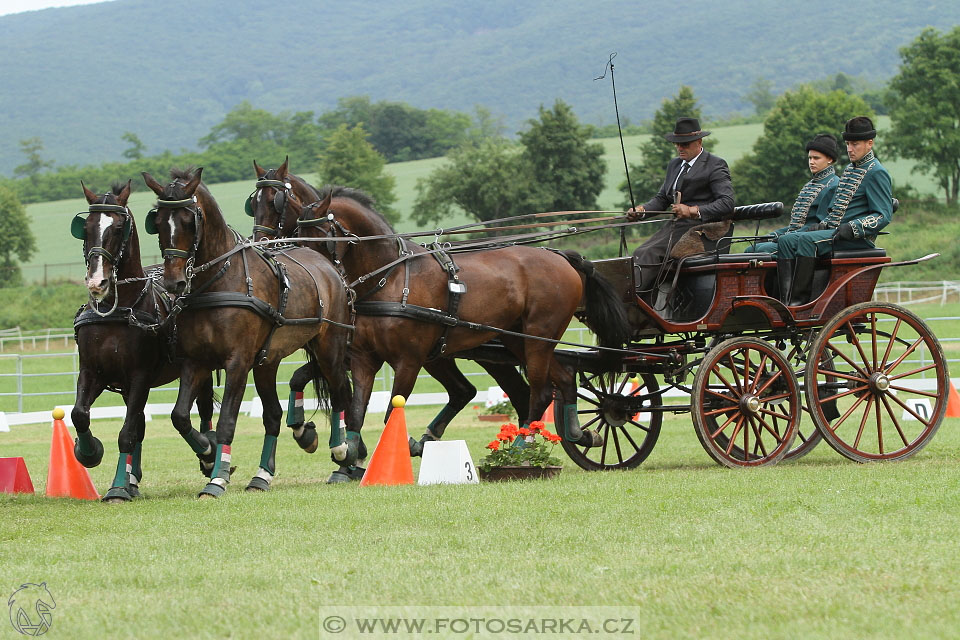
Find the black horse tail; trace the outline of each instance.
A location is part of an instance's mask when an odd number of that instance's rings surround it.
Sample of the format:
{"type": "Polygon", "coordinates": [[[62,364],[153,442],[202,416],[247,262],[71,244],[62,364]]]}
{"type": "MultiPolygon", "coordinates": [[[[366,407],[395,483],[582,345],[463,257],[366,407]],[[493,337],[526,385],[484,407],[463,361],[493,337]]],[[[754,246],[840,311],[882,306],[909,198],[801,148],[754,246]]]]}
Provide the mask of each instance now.
{"type": "Polygon", "coordinates": [[[307,358],[307,364],[312,372],[311,376],[320,411],[324,413],[329,414],[331,407],[331,396],[329,383],[323,374],[317,357],[310,348],[304,348],[307,358]]]}
{"type": "Polygon", "coordinates": [[[577,315],[597,337],[601,346],[615,348],[620,348],[628,344],[632,332],[624,303],[614,287],[608,280],[595,270],[594,264],[575,251],[559,251],[584,278],[584,301],[585,309],[577,315]]]}

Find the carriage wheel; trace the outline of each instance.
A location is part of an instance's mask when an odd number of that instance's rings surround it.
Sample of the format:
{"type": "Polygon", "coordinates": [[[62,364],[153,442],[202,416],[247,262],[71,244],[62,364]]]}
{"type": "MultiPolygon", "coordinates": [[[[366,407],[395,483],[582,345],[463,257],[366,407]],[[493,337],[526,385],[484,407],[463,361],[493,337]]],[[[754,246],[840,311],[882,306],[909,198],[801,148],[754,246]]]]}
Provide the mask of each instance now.
{"type": "Polygon", "coordinates": [[[924,322],[912,312],[893,304],[869,302],[852,306],[833,317],[824,327],[813,344],[806,371],[808,404],[818,428],[829,444],[842,455],[859,462],[903,459],[919,451],[936,433],[946,410],[949,380],[941,346],[924,322]],[[816,365],[831,357],[835,366],[832,370],[816,365]],[[824,410],[832,405],[836,407],[833,413],[824,410]]]}
{"type": "MultiPolygon", "coordinates": [[[[634,469],[646,459],[654,447],[659,436],[662,423],[662,413],[656,412],[634,414],[624,402],[624,398],[644,396],[655,393],[659,388],[656,378],[648,373],[636,376],[638,386],[633,388],[634,373],[608,373],[584,375],[578,395],[581,408],[578,412],[583,429],[594,429],[605,439],[601,447],[586,448],[563,439],[562,446],[571,459],[579,466],[587,470],[634,469]]],[[[645,407],[659,402],[659,396],[643,402],[645,407]]]]}
{"type": "Polygon", "coordinates": [[[709,351],[699,366],[694,380],[691,411],[696,432],[705,450],[716,462],[729,467],[745,467],[776,463],[789,451],[795,436],[800,413],[799,385],[790,364],[780,351],[765,341],[755,338],[741,337],[724,341],[709,351]]]}

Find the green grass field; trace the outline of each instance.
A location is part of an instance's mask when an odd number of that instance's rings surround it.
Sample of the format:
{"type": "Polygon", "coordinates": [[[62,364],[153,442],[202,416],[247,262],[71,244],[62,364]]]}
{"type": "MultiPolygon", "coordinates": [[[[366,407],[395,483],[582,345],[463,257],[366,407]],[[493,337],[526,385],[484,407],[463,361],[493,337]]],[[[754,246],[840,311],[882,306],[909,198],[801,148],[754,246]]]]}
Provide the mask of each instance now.
{"type": "MultiPolygon", "coordinates": [[[[616,605],[634,607],[638,637],[665,638],[943,638],[954,637],[960,618],[954,599],[960,585],[960,549],[954,539],[960,520],[956,498],[960,489],[960,420],[948,419],[928,448],[902,463],[859,465],[845,460],[824,444],[802,460],[753,471],[728,471],[713,464],[701,449],[686,415],[667,419],[657,449],[640,469],[613,473],[584,473],[566,459],[562,475],[555,480],[472,486],[394,487],[327,486],[321,482],[333,467],[325,454],[304,455],[284,432],[278,451],[278,474],[271,493],[247,494],[241,490],[256,467],[262,430],[255,421],[241,418],[234,446],[236,480],[224,498],[200,503],[193,496],[204,485],[193,456],[164,420],[150,423],[144,449],[144,499],[121,507],[42,497],[51,430],[46,426],[21,427],[0,436],[2,455],[24,456],[39,495],[0,497],[0,586],[12,593],[22,582],[46,583],[57,602],[50,637],[209,638],[318,637],[319,611],[335,605],[616,605]]],[[[465,412],[448,430],[448,439],[465,439],[476,462],[496,430],[465,412]]],[[[109,453],[91,475],[102,492],[113,477],[116,424],[94,424],[109,453]]],[[[412,407],[405,412],[409,433],[419,435],[434,409],[412,407]]],[[[369,443],[377,442],[380,420],[372,415],[365,433],[369,443]]]]}

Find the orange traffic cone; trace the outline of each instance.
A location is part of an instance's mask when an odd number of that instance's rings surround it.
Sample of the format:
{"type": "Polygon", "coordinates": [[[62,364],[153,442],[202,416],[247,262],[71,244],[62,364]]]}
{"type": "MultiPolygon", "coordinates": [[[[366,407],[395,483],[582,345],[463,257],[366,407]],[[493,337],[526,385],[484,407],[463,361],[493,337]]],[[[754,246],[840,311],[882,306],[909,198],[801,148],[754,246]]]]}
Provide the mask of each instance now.
{"type": "Polygon", "coordinates": [[[97,492],[88,471],[76,459],[73,452],[73,444],[66,426],[62,420],[64,413],[62,409],[58,408],[53,411],[53,432],[46,488],[46,497],[68,497],[87,500],[98,500],[100,496],[97,492]]]}
{"type": "Polygon", "coordinates": [[[404,409],[405,399],[399,395],[392,399],[393,408],[361,481],[359,486],[415,484],[408,442],[409,437],[407,432],[404,409]]]}
{"type": "Polygon", "coordinates": [[[544,413],[541,421],[545,423],[554,423],[554,407],[555,401],[552,401],[544,413]]]}
{"type": "Polygon", "coordinates": [[[23,457],[17,457],[15,458],[0,458],[0,492],[7,493],[25,493],[34,494],[34,488],[23,457]]]}
{"type": "MultiPolygon", "coordinates": [[[[630,395],[634,395],[634,393],[639,387],[639,378],[635,376],[630,379],[631,384],[631,388],[630,395]]],[[[636,422],[640,420],[640,414],[638,411],[633,417],[633,421],[636,422]]]]}
{"type": "Polygon", "coordinates": [[[952,382],[949,382],[950,387],[948,396],[948,400],[946,412],[946,417],[960,417],[960,395],[952,382]]]}

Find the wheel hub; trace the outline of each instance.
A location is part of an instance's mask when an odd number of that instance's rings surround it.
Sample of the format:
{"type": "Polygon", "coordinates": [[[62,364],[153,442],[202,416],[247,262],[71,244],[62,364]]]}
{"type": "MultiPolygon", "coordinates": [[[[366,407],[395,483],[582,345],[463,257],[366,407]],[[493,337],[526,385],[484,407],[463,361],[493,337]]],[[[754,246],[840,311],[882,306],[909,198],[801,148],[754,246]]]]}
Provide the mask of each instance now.
{"type": "Polygon", "coordinates": [[[755,395],[751,394],[746,394],[740,398],[739,405],[741,412],[752,415],[756,415],[759,411],[761,403],[759,398],[755,395]]]}
{"type": "Polygon", "coordinates": [[[629,416],[627,411],[622,402],[618,402],[614,399],[609,397],[602,400],[602,411],[604,420],[612,426],[619,427],[626,423],[629,416]]]}
{"type": "Polygon", "coordinates": [[[871,390],[876,394],[883,394],[890,388],[890,379],[885,373],[876,372],[870,376],[869,383],[871,390]]]}

